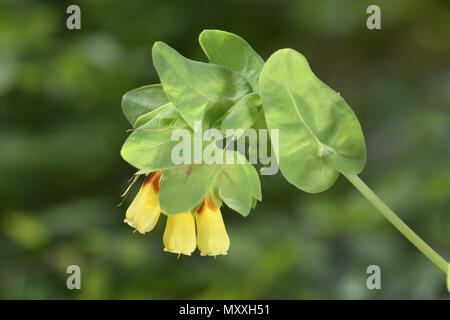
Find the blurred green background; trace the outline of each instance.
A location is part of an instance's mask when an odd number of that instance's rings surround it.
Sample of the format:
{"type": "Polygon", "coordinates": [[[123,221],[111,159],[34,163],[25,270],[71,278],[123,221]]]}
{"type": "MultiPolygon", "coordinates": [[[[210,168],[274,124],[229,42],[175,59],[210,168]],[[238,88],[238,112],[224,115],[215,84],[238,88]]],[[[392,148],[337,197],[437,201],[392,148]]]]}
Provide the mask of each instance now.
{"type": "Polygon", "coordinates": [[[290,47],[304,53],[318,77],[341,93],[358,116],[365,134],[368,152],[368,163],[361,176],[417,233],[446,258],[450,259],[450,1],[389,1],[282,1],[278,0],[184,1],[80,1],[82,30],[68,31],[65,25],[66,7],[74,1],[47,1],[1,0],[0,16],[0,297],[11,299],[105,299],[109,298],[158,299],[329,299],[448,298],[444,275],[405,239],[341,176],[330,191],[313,195],[296,190],[279,175],[263,177],[263,200],[246,219],[227,209],[222,210],[232,245],[227,256],[200,257],[197,250],[191,258],[163,252],[162,235],[165,223],[163,216],[154,231],[142,237],[123,223],[127,203],[121,208],[115,207],[135,170],[120,158],[119,151],[130,127],[120,111],[121,96],[130,89],[158,81],[151,59],[151,47],[154,41],[163,40],[189,58],[206,61],[197,42],[198,33],[207,28],[222,29],[242,35],[265,59],[278,48],[290,47]],[[81,266],[82,290],[67,290],[65,269],[72,264],[81,266]],[[371,3],[381,6],[382,30],[366,29],[366,9],[371,3]],[[371,264],[380,265],[382,290],[368,290],[366,268],[371,264]]]}

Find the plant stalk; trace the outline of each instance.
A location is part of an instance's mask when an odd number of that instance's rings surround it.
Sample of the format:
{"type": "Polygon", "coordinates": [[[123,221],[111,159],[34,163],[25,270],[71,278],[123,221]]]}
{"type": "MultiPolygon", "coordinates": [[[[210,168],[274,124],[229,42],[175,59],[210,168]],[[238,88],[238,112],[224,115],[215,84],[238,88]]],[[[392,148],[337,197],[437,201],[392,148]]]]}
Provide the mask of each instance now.
{"type": "Polygon", "coordinates": [[[449,263],[443,258],[423,240],[410,228],[374,193],[359,177],[358,175],[344,175],[360,192],[371,204],[381,212],[386,219],[390,222],[416,247],[432,262],[446,274],[448,274],[450,267],[449,263]]]}

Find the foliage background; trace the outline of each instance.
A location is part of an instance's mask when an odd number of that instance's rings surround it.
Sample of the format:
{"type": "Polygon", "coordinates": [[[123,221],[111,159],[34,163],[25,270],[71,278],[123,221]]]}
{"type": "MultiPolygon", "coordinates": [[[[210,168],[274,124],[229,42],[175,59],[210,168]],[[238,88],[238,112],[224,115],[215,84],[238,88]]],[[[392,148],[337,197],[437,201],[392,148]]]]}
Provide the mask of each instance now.
{"type": "Polygon", "coordinates": [[[120,110],[121,95],[130,89],[158,81],[151,59],[151,46],[155,40],[163,40],[188,57],[206,61],[196,40],[200,31],[207,28],[223,29],[243,36],[265,59],[278,48],[291,47],[303,53],[318,76],[347,99],[361,122],[368,147],[368,163],[361,177],[420,235],[445,257],[450,258],[450,111],[450,3],[446,1],[399,0],[395,1],[271,1],[267,0],[195,1],[76,1],[82,12],[82,31],[68,31],[65,26],[67,1],[48,1],[1,0],[0,16],[0,297],[11,299],[104,299],[108,298],[165,299],[177,298],[202,299],[313,299],[448,298],[443,274],[410,244],[341,177],[330,191],[314,195],[303,193],[287,183],[280,175],[263,178],[263,201],[246,219],[224,208],[224,218],[232,242],[228,257],[180,257],[162,252],[163,216],[154,231],[144,236],[135,233],[122,222],[126,207],[115,207],[134,170],[120,158],[119,151],[129,127],[120,110]],[[368,4],[379,4],[382,11],[382,31],[369,31],[365,26],[368,4]],[[78,264],[82,271],[82,289],[71,291],[66,288],[66,266],[78,264]],[[382,272],[382,290],[368,290],[366,268],[372,264],[380,265],[382,272]]]}

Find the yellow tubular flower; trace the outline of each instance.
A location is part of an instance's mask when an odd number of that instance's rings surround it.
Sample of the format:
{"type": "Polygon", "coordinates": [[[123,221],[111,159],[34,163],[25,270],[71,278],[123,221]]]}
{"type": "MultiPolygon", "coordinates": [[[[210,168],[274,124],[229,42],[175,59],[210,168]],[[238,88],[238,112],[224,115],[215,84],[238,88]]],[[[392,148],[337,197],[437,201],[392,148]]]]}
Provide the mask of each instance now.
{"type": "Polygon", "coordinates": [[[141,234],[145,234],[153,229],[157,222],[161,212],[158,199],[159,185],[159,179],[162,172],[152,172],[147,176],[138,193],[127,210],[124,222],[137,229],[141,234]]]}
{"type": "Polygon", "coordinates": [[[165,246],[164,251],[169,252],[180,254],[190,255],[195,250],[196,246],[195,224],[195,220],[191,212],[182,213],[168,216],[165,231],[163,237],[163,242],[165,246]]]}
{"type": "Polygon", "coordinates": [[[209,255],[207,256],[226,255],[230,244],[230,240],[226,231],[222,216],[220,211],[208,197],[206,197],[200,207],[195,216],[197,225],[197,244],[202,256],[209,255]]]}

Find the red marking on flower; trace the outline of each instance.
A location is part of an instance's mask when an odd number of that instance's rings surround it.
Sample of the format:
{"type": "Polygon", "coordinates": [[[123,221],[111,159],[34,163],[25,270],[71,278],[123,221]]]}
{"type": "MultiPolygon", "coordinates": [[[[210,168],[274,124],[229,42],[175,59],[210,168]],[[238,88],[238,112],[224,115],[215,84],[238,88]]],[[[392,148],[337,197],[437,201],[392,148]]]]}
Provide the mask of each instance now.
{"type": "Polygon", "coordinates": [[[153,180],[153,187],[156,193],[158,193],[160,188],[159,187],[159,182],[161,173],[160,173],[156,175],[153,180]]]}
{"type": "Polygon", "coordinates": [[[158,172],[156,171],[154,172],[150,172],[145,179],[143,183],[143,188],[147,183],[151,182],[154,177],[158,172]]]}
{"type": "Polygon", "coordinates": [[[205,200],[203,200],[200,206],[197,211],[197,214],[201,214],[205,206],[205,200]]]}
{"type": "Polygon", "coordinates": [[[217,208],[213,202],[209,199],[208,198],[207,203],[208,207],[213,210],[215,211],[217,208]]]}
{"type": "Polygon", "coordinates": [[[152,183],[155,192],[159,192],[159,180],[162,172],[160,171],[157,171],[149,173],[143,183],[142,187],[145,187],[148,183],[152,183]]]}

